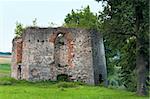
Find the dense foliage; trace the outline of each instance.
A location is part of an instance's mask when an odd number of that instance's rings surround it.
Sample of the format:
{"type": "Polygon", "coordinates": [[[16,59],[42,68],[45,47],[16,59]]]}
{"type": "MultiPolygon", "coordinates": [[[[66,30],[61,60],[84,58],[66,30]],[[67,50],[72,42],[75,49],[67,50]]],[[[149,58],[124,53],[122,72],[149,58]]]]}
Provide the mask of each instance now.
{"type": "Polygon", "coordinates": [[[148,8],[148,0],[95,0],[97,1],[101,1],[105,3],[104,11],[100,14],[100,17],[103,23],[102,26],[102,30],[105,34],[104,36],[106,39],[107,44],[111,43],[109,47],[112,51],[118,50],[120,54],[119,55],[120,58],[118,60],[117,65],[121,67],[121,80],[124,85],[127,89],[132,90],[134,91],[137,85],[137,93],[140,95],[145,95],[147,90],[146,81],[147,74],[148,68],[148,37],[149,39],[148,30],[149,23],[148,16],[149,13],[148,8]]]}
{"type": "Polygon", "coordinates": [[[67,27],[74,27],[74,28],[76,27],[81,28],[94,29],[98,29],[99,25],[100,27],[100,22],[98,20],[98,16],[93,14],[90,10],[90,7],[88,6],[82,9],[78,9],[77,11],[72,10],[71,13],[67,14],[66,18],[64,19],[65,23],[64,26],[67,27]]]}

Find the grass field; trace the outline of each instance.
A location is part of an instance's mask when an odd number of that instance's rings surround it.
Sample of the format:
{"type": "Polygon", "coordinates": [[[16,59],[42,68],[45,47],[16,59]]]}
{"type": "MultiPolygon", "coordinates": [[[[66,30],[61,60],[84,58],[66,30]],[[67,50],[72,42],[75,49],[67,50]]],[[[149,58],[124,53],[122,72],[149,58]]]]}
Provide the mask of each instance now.
{"type": "Polygon", "coordinates": [[[135,95],[135,93],[117,89],[111,89],[98,86],[96,87],[97,86],[80,85],[80,83],[64,82],[52,82],[48,81],[42,82],[36,82],[36,83],[24,81],[17,81],[13,79],[7,78],[1,78],[0,81],[0,95],[1,99],[40,99],[148,99],[148,97],[140,97],[135,95]]]}
{"type": "Polygon", "coordinates": [[[0,57],[0,64],[10,64],[11,62],[11,58],[9,57],[0,57]]]}
{"type": "Polygon", "coordinates": [[[10,66],[11,60],[10,56],[0,56],[0,77],[3,77],[6,76],[4,77],[8,76],[6,77],[10,76],[10,66]]]}
{"type": "Polygon", "coordinates": [[[10,64],[0,64],[0,77],[6,77],[10,76],[10,64]]]}
{"type": "Polygon", "coordinates": [[[2,61],[3,64],[0,64],[0,99],[148,99],[148,97],[140,97],[135,95],[135,93],[126,91],[125,90],[115,89],[106,88],[98,86],[94,86],[82,85],[80,83],[64,82],[54,82],[50,81],[40,82],[33,83],[35,82],[28,82],[23,80],[19,81],[11,78],[9,77],[10,73],[10,66],[9,61],[2,61]]]}

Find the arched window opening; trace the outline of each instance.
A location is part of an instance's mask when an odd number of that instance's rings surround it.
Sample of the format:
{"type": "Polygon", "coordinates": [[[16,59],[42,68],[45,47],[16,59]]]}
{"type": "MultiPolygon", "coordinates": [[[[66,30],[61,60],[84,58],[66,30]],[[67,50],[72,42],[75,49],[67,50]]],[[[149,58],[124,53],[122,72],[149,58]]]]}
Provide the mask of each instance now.
{"type": "Polygon", "coordinates": [[[54,47],[55,45],[54,49],[55,47],[54,51],[55,65],[58,67],[64,67],[68,66],[68,61],[67,63],[68,58],[68,54],[67,51],[68,53],[67,45],[67,41],[65,37],[65,33],[60,33],[62,32],[58,33],[57,38],[56,36],[54,47]]]}
{"type": "Polygon", "coordinates": [[[65,41],[64,34],[63,33],[59,33],[57,37],[59,40],[57,40],[57,43],[60,45],[65,45],[65,41]]]}

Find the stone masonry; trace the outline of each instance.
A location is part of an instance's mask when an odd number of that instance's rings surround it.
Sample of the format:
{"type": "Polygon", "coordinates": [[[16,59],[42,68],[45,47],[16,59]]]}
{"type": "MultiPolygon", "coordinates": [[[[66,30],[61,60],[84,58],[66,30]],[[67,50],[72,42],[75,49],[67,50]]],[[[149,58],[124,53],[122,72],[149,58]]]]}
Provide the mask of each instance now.
{"type": "Polygon", "coordinates": [[[98,32],[94,30],[89,30],[74,28],[46,28],[32,27],[28,27],[24,32],[22,36],[13,39],[12,58],[11,76],[15,78],[16,79],[24,79],[33,81],[42,80],[57,80],[58,76],[61,75],[67,75],[69,80],[74,81],[81,81],[89,84],[96,85],[102,82],[106,83],[107,73],[106,68],[105,55],[102,35],[98,32]]]}

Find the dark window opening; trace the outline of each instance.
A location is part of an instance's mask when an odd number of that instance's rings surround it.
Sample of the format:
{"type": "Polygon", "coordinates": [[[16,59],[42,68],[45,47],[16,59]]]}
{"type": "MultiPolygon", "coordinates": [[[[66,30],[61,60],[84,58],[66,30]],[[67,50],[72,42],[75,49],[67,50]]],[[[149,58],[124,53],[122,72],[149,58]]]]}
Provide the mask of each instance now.
{"type": "Polygon", "coordinates": [[[40,41],[43,43],[44,43],[44,40],[40,41]]]}
{"type": "Polygon", "coordinates": [[[57,80],[60,81],[69,81],[69,76],[66,74],[59,74],[61,75],[57,75],[57,80]]]}
{"type": "Polygon", "coordinates": [[[58,63],[58,67],[67,67],[69,65],[62,65],[58,63]]]}
{"type": "Polygon", "coordinates": [[[99,80],[100,84],[104,82],[103,81],[102,74],[99,74],[99,80]]]}
{"type": "Polygon", "coordinates": [[[18,71],[17,69],[18,73],[18,79],[21,79],[21,73],[22,72],[21,68],[22,70],[21,65],[18,65],[18,71]]]}
{"type": "Polygon", "coordinates": [[[65,45],[64,42],[57,42],[61,45],[65,45]]]}

